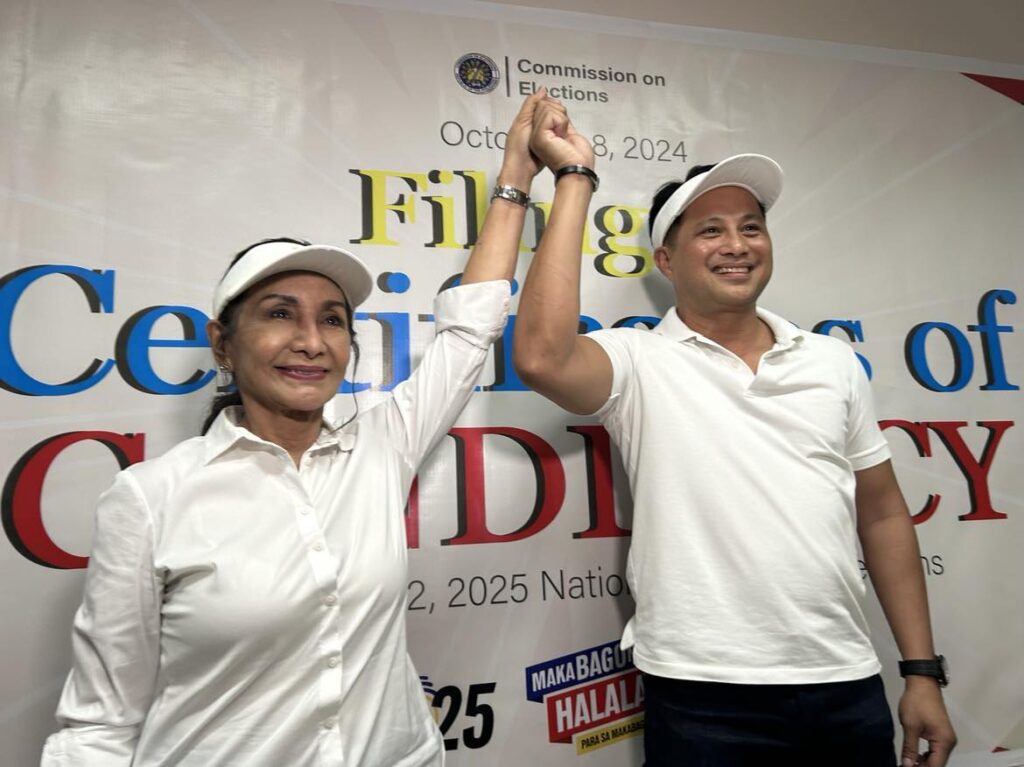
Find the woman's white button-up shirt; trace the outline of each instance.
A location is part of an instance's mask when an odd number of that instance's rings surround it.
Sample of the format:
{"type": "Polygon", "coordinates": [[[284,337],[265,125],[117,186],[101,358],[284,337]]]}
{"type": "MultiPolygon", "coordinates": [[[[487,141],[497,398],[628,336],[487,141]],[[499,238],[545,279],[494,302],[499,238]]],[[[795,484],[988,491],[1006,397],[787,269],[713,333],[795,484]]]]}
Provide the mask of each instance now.
{"type": "Polygon", "coordinates": [[[286,451],[238,426],[238,413],[223,411],[206,435],[185,441],[159,458],[128,467],[100,499],[83,603],[73,623],[74,662],[57,711],[63,729],[47,739],[42,764],[94,767],[181,765],[408,767],[443,764],[443,746],[406,647],[407,555],[403,508],[419,464],[453,423],[473,390],[494,339],[502,332],[510,301],[507,281],[460,286],[439,294],[435,307],[437,333],[417,370],[384,401],[341,430],[324,429],[296,467],[286,451]]]}

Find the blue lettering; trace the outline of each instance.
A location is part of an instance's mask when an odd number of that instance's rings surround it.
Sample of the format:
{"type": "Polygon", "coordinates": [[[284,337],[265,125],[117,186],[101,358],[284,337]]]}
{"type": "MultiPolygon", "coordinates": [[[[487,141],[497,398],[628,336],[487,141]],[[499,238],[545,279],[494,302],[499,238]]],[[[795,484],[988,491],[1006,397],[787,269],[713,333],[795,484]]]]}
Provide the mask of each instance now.
{"type": "Polygon", "coordinates": [[[18,302],[27,287],[42,277],[55,274],[67,276],[77,283],[85,295],[92,313],[112,313],[114,306],[114,284],[115,274],[113,270],[100,271],[67,265],[40,265],[19,270],[6,275],[0,282],[0,386],[15,393],[34,396],[60,396],[74,394],[90,388],[103,379],[115,363],[112,359],[94,359],[80,375],[66,383],[54,384],[38,381],[22,369],[14,354],[11,337],[12,320],[18,302]]]}
{"type": "Polygon", "coordinates": [[[1007,381],[999,334],[1015,332],[1012,326],[998,324],[995,315],[995,303],[1016,304],[1016,296],[1012,291],[995,289],[986,292],[981,298],[978,305],[978,325],[968,325],[968,330],[981,334],[983,355],[987,374],[987,383],[980,388],[984,391],[1019,391],[1019,386],[1011,384],[1007,381]]]}
{"type": "Polygon", "coordinates": [[[172,384],[159,377],[154,370],[150,358],[150,349],[155,348],[197,348],[208,347],[208,340],[205,334],[206,315],[195,308],[184,306],[152,306],[141,310],[132,315],[121,329],[116,340],[115,355],[119,372],[124,380],[132,387],[149,394],[168,395],[180,395],[190,393],[203,387],[216,375],[213,370],[195,370],[186,381],[179,384],[172,384]],[[168,315],[173,316],[182,324],[183,339],[155,339],[151,337],[153,327],[160,318],[168,315]]]}
{"type": "Polygon", "coordinates": [[[940,322],[925,322],[914,326],[908,335],[904,344],[905,360],[914,379],[922,386],[934,392],[956,392],[964,388],[970,380],[973,373],[973,356],[966,336],[957,328],[951,324],[940,322]],[[936,380],[930,369],[925,349],[927,336],[932,330],[937,330],[945,336],[950,345],[954,366],[952,381],[945,385],[936,380]]]}
{"type": "Polygon", "coordinates": [[[613,324],[612,328],[634,328],[639,325],[651,330],[659,324],[662,318],[650,316],[628,316],[620,319],[613,324]]]}
{"type": "MultiPolygon", "coordinates": [[[[403,381],[407,380],[411,372],[410,337],[409,315],[405,313],[373,313],[357,312],[354,316],[355,320],[377,322],[381,328],[382,381],[378,389],[382,391],[389,391],[403,381]]],[[[338,392],[345,394],[363,391],[371,388],[370,382],[353,382],[343,380],[338,392]]],[[[354,376],[357,365],[351,366],[351,372],[354,376]]],[[[427,315],[422,317],[432,321],[434,317],[427,315]]]]}
{"type": "MultiPolygon", "coordinates": [[[[813,327],[812,332],[823,335],[829,335],[832,328],[837,328],[843,331],[849,341],[854,342],[864,342],[864,337],[861,322],[857,320],[846,320],[832,319],[821,321],[813,327]]],[[[869,381],[873,374],[872,368],[867,358],[860,353],[855,354],[862,365],[869,381]]]]}

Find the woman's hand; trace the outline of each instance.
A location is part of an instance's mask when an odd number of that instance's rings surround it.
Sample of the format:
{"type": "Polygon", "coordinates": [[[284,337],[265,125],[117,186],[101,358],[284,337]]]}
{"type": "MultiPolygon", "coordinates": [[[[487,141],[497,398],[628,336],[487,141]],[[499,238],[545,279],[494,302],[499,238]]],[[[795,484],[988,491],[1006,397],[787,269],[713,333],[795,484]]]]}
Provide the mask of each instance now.
{"type": "Polygon", "coordinates": [[[543,99],[546,93],[546,89],[540,89],[538,92],[526,98],[507,132],[502,166],[498,178],[498,184],[507,184],[528,193],[533,179],[544,166],[541,162],[530,150],[530,140],[536,107],[543,99]]]}
{"type": "Polygon", "coordinates": [[[533,129],[530,141],[530,147],[534,154],[553,172],[568,165],[583,165],[594,170],[595,159],[591,144],[585,137],[577,132],[568,116],[565,106],[557,100],[546,96],[535,108],[533,115],[533,129]]]}

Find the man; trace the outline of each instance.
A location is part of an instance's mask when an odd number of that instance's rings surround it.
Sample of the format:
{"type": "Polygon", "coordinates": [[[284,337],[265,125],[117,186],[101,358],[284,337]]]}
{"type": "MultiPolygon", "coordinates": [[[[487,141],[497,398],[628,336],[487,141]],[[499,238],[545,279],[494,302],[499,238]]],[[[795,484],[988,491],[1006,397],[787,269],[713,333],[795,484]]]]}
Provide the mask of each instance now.
{"type": "Polygon", "coordinates": [[[634,527],[627,572],[637,608],[622,637],[646,676],[646,765],[835,765],[892,767],[893,728],[860,600],[864,590],[855,551],[858,537],[873,583],[903,658],[906,683],[899,710],[904,732],[902,765],[942,766],[956,741],[939,689],[947,680],[933,645],[916,537],[875,418],[866,376],[848,346],[834,339],[806,333],[756,305],[772,273],[772,244],[764,218],[781,191],[782,169],[766,156],[742,155],[694,170],[688,180],[660,190],[651,209],[655,264],[673,285],[677,302],[655,330],[615,329],[578,336],[580,254],[587,207],[597,183],[591,146],[574,129],[561,104],[548,98],[535,113],[531,149],[557,176],[550,219],[524,285],[517,318],[514,361],[522,380],[572,413],[598,415],[616,443],[628,473],[634,500],[634,527]],[[920,738],[928,742],[927,754],[918,756],[920,738]]]}

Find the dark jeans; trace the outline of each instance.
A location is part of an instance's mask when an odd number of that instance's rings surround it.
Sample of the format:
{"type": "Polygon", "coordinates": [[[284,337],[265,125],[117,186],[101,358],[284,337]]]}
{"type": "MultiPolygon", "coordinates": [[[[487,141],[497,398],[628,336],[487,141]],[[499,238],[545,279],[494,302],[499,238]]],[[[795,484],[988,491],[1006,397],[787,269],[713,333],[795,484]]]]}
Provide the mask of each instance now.
{"type": "Polygon", "coordinates": [[[792,767],[895,767],[894,725],[879,676],[848,682],[796,685],[744,685],[676,680],[645,674],[645,767],[755,767],[766,765],[792,767]]]}

